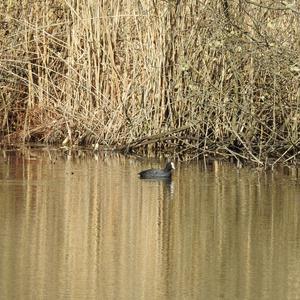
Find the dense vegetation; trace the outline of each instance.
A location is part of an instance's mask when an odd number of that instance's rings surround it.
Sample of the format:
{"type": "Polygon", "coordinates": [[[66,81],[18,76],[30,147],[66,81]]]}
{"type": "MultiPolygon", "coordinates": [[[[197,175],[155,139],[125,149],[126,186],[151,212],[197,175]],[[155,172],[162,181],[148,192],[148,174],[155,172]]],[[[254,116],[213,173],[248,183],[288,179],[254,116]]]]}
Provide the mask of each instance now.
{"type": "Polygon", "coordinates": [[[68,1],[54,0],[25,0],[11,1],[5,0],[0,3],[1,22],[0,27],[0,143],[5,144],[20,142],[39,142],[63,144],[67,146],[92,145],[129,152],[171,152],[180,157],[188,158],[208,156],[233,157],[240,162],[254,162],[258,165],[295,162],[299,159],[300,83],[300,4],[296,1],[217,0],[205,1],[190,0],[184,1],[176,0],[72,0],[68,1]]]}

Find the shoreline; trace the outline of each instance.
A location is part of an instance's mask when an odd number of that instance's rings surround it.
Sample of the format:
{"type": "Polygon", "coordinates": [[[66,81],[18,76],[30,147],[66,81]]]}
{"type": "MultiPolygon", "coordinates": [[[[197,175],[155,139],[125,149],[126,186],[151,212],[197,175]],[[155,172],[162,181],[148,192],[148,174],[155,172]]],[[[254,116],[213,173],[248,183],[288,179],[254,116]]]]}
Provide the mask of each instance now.
{"type": "Polygon", "coordinates": [[[281,158],[270,158],[260,164],[253,160],[243,158],[237,159],[237,155],[231,155],[227,153],[215,153],[209,152],[200,154],[196,156],[193,152],[188,155],[181,156],[177,153],[169,151],[153,153],[155,152],[149,153],[141,151],[123,151],[113,148],[102,147],[100,146],[95,149],[95,145],[91,146],[72,146],[37,143],[26,143],[6,144],[0,143],[0,150],[3,151],[38,151],[38,150],[59,152],[63,155],[65,154],[76,157],[79,153],[79,158],[83,152],[86,155],[97,155],[101,154],[110,155],[121,155],[127,157],[134,157],[138,159],[160,160],[170,158],[180,162],[186,162],[201,161],[206,164],[210,164],[214,162],[227,163],[233,164],[238,168],[248,167],[252,168],[268,170],[272,170],[278,167],[285,167],[300,168],[300,159],[288,160],[284,160],[281,158]]]}

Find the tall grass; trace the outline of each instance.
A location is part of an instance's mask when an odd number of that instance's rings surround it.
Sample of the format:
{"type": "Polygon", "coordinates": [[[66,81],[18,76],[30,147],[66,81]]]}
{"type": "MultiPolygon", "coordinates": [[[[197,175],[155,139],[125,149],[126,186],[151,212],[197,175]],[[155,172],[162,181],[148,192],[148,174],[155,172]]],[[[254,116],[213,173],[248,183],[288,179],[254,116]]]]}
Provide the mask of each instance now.
{"type": "Polygon", "coordinates": [[[0,121],[2,141],[6,143],[37,141],[70,145],[90,145],[95,144],[124,151],[137,152],[170,152],[182,158],[188,158],[214,155],[235,158],[238,162],[251,161],[259,165],[283,162],[293,162],[299,159],[300,83],[299,37],[300,33],[300,4],[268,0],[261,2],[241,0],[206,1],[118,0],[114,1],[78,0],[63,1],[59,0],[39,1],[23,0],[19,1],[4,1],[0,6],[1,23],[0,28],[0,121]]]}

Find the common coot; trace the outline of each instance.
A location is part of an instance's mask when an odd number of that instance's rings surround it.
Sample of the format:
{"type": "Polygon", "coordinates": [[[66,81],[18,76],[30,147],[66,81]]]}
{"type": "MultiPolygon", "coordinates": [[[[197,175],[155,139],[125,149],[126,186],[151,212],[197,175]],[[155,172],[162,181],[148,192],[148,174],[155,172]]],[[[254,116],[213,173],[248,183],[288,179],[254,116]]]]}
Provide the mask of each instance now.
{"type": "Polygon", "coordinates": [[[141,179],[166,179],[171,178],[172,173],[171,175],[173,169],[175,169],[174,163],[172,162],[168,162],[165,167],[165,168],[161,170],[159,169],[150,169],[142,171],[138,173],[141,179]]]}

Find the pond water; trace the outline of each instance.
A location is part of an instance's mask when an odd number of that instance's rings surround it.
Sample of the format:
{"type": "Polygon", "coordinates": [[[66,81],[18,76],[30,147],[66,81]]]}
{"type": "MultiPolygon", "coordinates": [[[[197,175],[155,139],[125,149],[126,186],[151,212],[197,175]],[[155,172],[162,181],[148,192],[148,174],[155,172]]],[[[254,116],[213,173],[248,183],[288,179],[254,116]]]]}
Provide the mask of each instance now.
{"type": "Polygon", "coordinates": [[[300,299],[300,187],[299,170],[285,167],[267,172],[249,168],[238,169],[230,164],[215,162],[205,165],[201,162],[177,163],[172,182],[139,180],[137,174],[140,170],[164,165],[163,161],[140,159],[108,154],[67,156],[55,150],[28,150],[24,151],[1,151],[0,162],[0,282],[1,299],[160,299],[300,299]]]}

